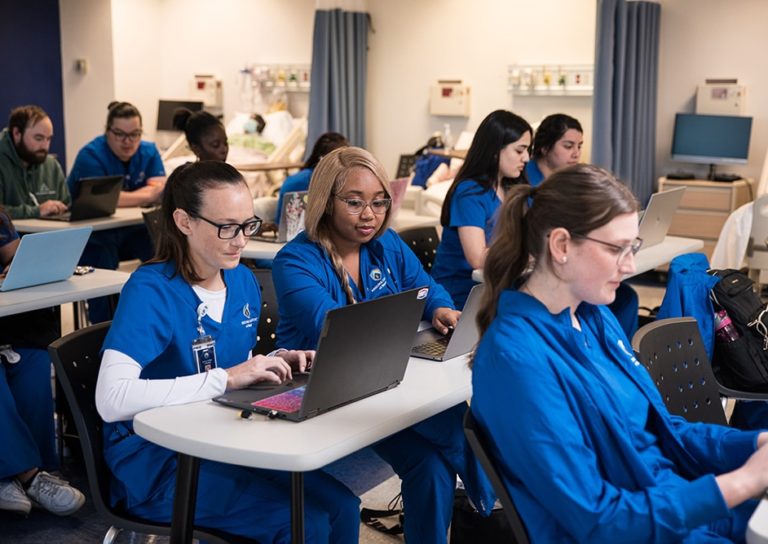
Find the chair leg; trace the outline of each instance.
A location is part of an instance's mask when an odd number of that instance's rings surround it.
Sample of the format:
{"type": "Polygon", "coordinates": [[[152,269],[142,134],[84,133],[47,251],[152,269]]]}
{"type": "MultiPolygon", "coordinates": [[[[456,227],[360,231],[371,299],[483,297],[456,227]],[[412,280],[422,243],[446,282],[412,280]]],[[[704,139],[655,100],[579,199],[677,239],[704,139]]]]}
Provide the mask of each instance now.
{"type": "Polygon", "coordinates": [[[118,536],[123,529],[118,528],[114,526],[111,526],[106,533],[103,540],[103,544],[112,544],[118,536]]]}

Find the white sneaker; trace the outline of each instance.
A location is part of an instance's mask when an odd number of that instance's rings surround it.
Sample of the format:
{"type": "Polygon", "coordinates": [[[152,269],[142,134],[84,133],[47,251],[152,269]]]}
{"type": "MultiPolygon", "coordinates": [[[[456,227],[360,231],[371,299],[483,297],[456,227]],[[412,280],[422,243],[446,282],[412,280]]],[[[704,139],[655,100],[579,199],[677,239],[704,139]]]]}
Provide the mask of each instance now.
{"type": "Polygon", "coordinates": [[[29,498],[24,491],[20,483],[15,479],[0,482],[0,509],[15,512],[21,514],[28,515],[31,510],[32,504],[29,498]]]}
{"type": "Polygon", "coordinates": [[[80,491],[69,485],[69,483],[50,474],[44,471],[39,471],[28,488],[27,493],[28,497],[37,505],[57,515],[66,516],[75,512],[85,503],[85,497],[80,491]]]}

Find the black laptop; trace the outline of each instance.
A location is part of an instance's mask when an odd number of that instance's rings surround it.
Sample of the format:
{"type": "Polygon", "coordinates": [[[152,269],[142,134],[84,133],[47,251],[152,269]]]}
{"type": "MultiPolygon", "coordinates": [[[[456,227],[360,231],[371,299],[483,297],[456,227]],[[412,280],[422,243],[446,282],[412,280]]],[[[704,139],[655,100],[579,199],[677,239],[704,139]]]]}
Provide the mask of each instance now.
{"type": "Polygon", "coordinates": [[[412,343],[423,312],[428,289],[420,288],[332,310],[326,314],[315,359],[310,374],[295,375],[289,382],[279,385],[257,384],[247,389],[230,391],[213,400],[225,405],[292,421],[301,421],[397,386],[401,383],[406,370],[412,343]]]}
{"type": "Polygon", "coordinates": [[[69,211],[62,214],[43,217],[39,219],[63,221],[77,221],[107,217],[114,215],[122,188],[123,176],[106,176],[102,177],[81,178],[78,184],[79,194],[74,200],[69,211]]]}
{"type": "Polygon", "coordinates": [[[444,361],[468,353],[473,350],[478,341],[479,337],[476,321],[477,314],[480,308],[484,284],[478,284],[473,287],[469,294],[460,318],[455,328],[444,335],[432,327],[418,332],[410,355],[416,357],[440,361],[444,361]]]}

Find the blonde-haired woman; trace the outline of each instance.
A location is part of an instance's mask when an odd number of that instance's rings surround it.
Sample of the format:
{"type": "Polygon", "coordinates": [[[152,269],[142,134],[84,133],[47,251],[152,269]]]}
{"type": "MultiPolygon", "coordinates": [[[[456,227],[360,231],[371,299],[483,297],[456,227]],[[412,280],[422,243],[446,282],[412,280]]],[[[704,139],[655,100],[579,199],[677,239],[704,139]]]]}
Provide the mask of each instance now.
{"type": "MultiPolygon", "coordinates": [[[[333,150],[320,161],[313,174],[309,190],[306,229],[283,248],[274,260],[273,277],[277,293],[280,316],[277,333],[279,343],[308,349],[316,347],[326,312],[332,309],[422,286],[430,287],[424,316],[443,334],[457,322],[460,313],[454,310],[449,294],[423,270],[417,257],[388,226],[391,218],[391,194],[386,174],[376,159],[367,151],[352,146],[333,150]]],[[[404,529],[407,542],[444,543],[451,516],[455,476],[460,474],[471,493],[478,487],[474,462],[468,463],[461,427],[461,418],[466,407],[463,403],[375,444],[374,450],[390,464],[403,480],[402,489],[405,510],[404,529]]],[[[483,486],[486,495],[473,497],[478,505],[492,506],[493,500],[487,486],[483,486]]],[[[365,362],[361,356],[361,372],[365,362]]]]}

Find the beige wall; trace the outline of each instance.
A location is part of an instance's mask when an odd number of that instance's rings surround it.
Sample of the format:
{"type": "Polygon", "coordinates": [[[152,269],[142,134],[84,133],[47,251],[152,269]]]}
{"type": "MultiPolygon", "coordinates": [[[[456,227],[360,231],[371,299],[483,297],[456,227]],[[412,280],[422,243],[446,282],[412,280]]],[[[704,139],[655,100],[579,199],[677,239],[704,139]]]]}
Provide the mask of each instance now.
{"type": "Polygon", "coordinates": [[[112,100],[115,94],[111,15],[110,0],[60,0],[60,12],[64,114],[66,130],[66,155],[67,159],[66,172],[71,167],[80,148],[91,139],[103,130],[107,104],[112,100]],[[75,59],[85,58],[88,63],[87,73],[83,74],[76,72],[74,68],[75,59]]]}
{"type": "Polygon", "coordinates": [[[706,175],[707,166],[673,162],[669,159],[675,112],[694,112],[696,86],[707,78],[736,78],[747,87],[747,114],[753,116],[753,125],[748,166],[720,166],[717,171],[727,171],[755,178],[759,177],[768,144],[768,77],[764,56],[768,50],[768,35],[765,31],[765,24],[768,19],[768,3],[762,0],[662,0],[657,131],[657,171],[659,175],[679,169],[706,175]]]}
{"type": "Polygon", "coordinates": [[[513,97],[507,90],[507,71],[510,64],[544,63],[593,64],[596,0],[474,0],[380,0],[369,3],[375,32],[370,38],[367,114],[368,146],[383,162],[388,171],[394,170],[400,153],[411,153],[424,144],[431,133],[449,121],[454,138],[464,129],[473,130],[488,113],[499,108],[511,109],[534,124],[547,114],[562,111],[579,118],[585,128],[587,145],[591,139],[591,98],[553,97],[513,97]],[[472,87],[471,117],[430,117],[428,107],[429,87],[439,79],[461,79],[472,87]]]}
{"type": "MultiPolygon", "coordinates": [[[[195,74],[214,74],[223,80],[225,120],[229,120],[239,108],[238,71],[247,64],[272,63],[310,64],[315,0],[142,0],[112,0],[112,19],[114,30],[115,92],[119,99],[134,102],[145,118],[145,131],[149,137],[154,135],[158,99],[183,99],[187,97],[189,82],[195,74]]],[[[299,95],[294,98],[303,102],[306,110],[308,95],[299,95]]]]}

